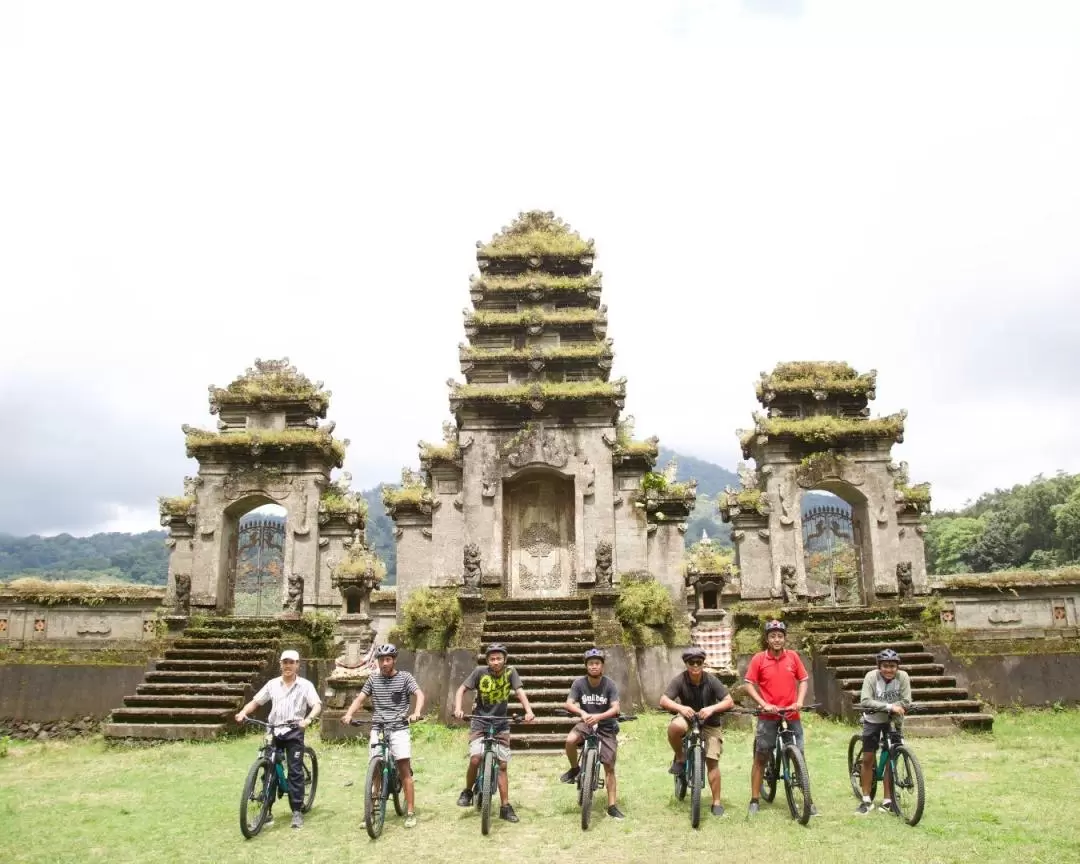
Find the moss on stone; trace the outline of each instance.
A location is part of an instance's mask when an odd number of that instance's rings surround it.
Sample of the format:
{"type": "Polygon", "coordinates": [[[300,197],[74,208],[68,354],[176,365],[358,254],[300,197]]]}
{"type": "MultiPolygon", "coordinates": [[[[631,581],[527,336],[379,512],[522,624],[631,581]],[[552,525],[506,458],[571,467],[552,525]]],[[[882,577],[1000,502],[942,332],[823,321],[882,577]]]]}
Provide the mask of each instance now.
{"type": "Polygon", "coordinates": [[[384,505],[388,511],[392,511],[400,507],[409,505],[417,507],[425,504],[430,506],[432,499],[431,490],[424,485],[404,485],[399,487],[384,486],[382,492],[382,498],[384,505]]]}
{"type": "Polygon", "coordinates": [[[790,362],[778,364],[771,373],[762,373],[760,379],[756,384],[756,391],[759,401],[768,393],[805,393],[822,392],[855,396],[866,396],[874,391],[876,384],[876,373],[860,374],[845,362],[790,362]]]}
{"type": "Polygon", "coordinates": [[[820,415],[802,418],[768,418],[756,415],[755,429],[740,434],[740,442],[745,452],[759,435],[782,438],[789,437],[810,444],[836,444],[852,438],[873,438],[901,440],[904,429],[905,411],[897,414],[876,418],[845,418],[826,415],[820,415]]]}
{"type": "Polygon", "coordinates": [[[213,406],[240,405],[255,405],[268,402],[299,402],[312,403],[317,411],[324,412],[328,406],[331,393],[322,389],[322,382],[313,382],[290,365],[287,358],[277,361],[264,361],[256,359],[254,368],[249,369],[225,388],[212,387],[210,401],[213,406]]]}
{"type": "Polygon", "coordinates": [[[625,398],[625,380],[609,381],[595,379],[590,381],[551,382],[517,385],[483,384],[455,384],[450,397],[458,399],[516,404],[537,400],[550,401],[580,401],[625,398]]]}
{"type": "Polygon", "coordinates": [[[556,346],[534,347],[518,349],[503,348],[495,349],[476,347],[464,347],[460,353],[460,359],[467,361],[511,361],[524,362],[532,359],[539,360],[597,360],[613,357],[613,352],[605,339],[592,342],[578,343],[556,346]]]}
{"type": "Polygon", "coordinates": [[[542,256],[571,257],[575,258],[594,254],[594,244],[592,240],[585,241],[565,223],[551,212],[529,211],[520,213],[518,217],[510,226],[506,226],[486,244],[478,244],[478,257],[488,258],[542,256]]]}
{"type": "Polygon", "coordinates": [[[1080,567],[1073,566],[1046,570],[1016,570],[987,573],[972,573],[933,577],[933,586],[948,589],[1009,588],[1018,587],[1036,587],[1053,586],[1063,584],[1080,583],[1080,567]]]}
{"type": "Polygon", "coordinates": [[[473,276],[470,280],[470,287],[474,290],[480,290],[486,293],[516,293],[535,290],[546,294],[553,293],[580,294],[593,290],[599,290],[601,286],[601,274],[597,273],[585,276],[565,276],[542,273],[527,273],[527,274],[508,276],[473,276]]]}
{"type": "Polygon", "coordinates": [[[191,509],[195,506],[196,500],[194,496],[187,496],[167,497],[163,496],[158,499],[160,514],[166,516],[183,516],[188,514],[191,509]]]}
{"type": "Polygon", "coordinates": [[[130,604],[153,600],[163,600],[166,588],[142,585],[51,581],[25,577],[6,583],[0,582],[0,596],[14,597],[22,601],[44,605],[58,605],[65,604],[89,606],[98,606],[106,604],[130,604]]]}
{"type": "Polygon", "coordinates": [[[592,324],[603,320],[603,314],[598,310],[585,308],[548,311],[538,307],[531,307],[520,311],[512,312],[477,311],[470,314],[466,319],[466,326],[472,325],[481,328],[513,328],[533,326],[558,326],[592,324]]]}
{"type": "Polygon", "coordinates": [[[186,431],[185,440],[187,456],[198,458],[210,451],[222,449],[256,453],[262,450],[274,450],[282,452],[317,451],[329,460],[337,468],[344,463],[347,442],[334,439],[330,434],[316,429],[289,429],[278,431],[263,431],[249,430],[219,433],[189,427],[186,431]]]}

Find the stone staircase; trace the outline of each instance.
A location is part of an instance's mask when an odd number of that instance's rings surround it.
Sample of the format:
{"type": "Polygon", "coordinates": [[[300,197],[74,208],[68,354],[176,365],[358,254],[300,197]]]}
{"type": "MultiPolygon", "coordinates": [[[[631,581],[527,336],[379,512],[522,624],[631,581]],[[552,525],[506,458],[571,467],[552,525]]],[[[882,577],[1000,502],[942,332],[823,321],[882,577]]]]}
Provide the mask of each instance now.
{"type": "MultiPolygon", "coordinates": [[[[856,707],[865,673],[876,668],[876,654],[885,648],[892,648],[901,655],[903,668],[911,676],[912,694],[917,709],[905,719],[905,731],[913,735],[937,735],[950,734],[958,729],[970,731],[991,731],[994,717],[985,711],[982,701],[971,698],[966,689],[958,687],[955,677],[946,675],[944,667],[918,638],[898,612],[866,608],[811,610],[806,616],[806,630],[814,646],[815,687],[826,692],[817,695],[833,712],[852,720],[861,714],[856,707]]],[[[919,610],[905,610],[913,614],[919,610]]]]}
{"type": "MultiPolygon", "coordinates": [[[[555,711],[563,708],[573,680],[584,673],[583,653],[594,644],[595,637],[588,599],[561,598],[538,600],[493,600],[487,602],[481,650],[490,642],[501,642],[509,651],[509,664],[518,671],[536,717],[534,724],[513,725],[511,738],[513,751],[562,753],[566,735],[573,724],[572,718],[558,716],[555,711]]],[[[512,696],[508,713],[521,713],[516,698],[512,696]]],[[[487,660],[481,653],[477,660],[483,665],[487,660]]]]}
{"type": "Polygon", "coordinates": [[[123,707],[114,710],[103,730],[105,738],[175,740],[212,739],[239,729],[232,716],[254,695],[256,685],[273,673],[281,635],[280,625],[271,618],[211,618],[201,626],[189,627],[147,674],[134,695],[125,697],[123,707]]]}

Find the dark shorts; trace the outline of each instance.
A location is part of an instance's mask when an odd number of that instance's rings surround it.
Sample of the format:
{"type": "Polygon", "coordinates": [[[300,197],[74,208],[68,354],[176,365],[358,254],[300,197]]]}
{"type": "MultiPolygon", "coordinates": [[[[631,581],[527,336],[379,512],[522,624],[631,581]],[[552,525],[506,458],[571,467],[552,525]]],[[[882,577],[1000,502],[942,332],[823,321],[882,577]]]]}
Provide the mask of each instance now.
{"type": "MultiPolygon", "coordinates": [[[[756,728],[754,747],[755,753],[770,753],[775,747],[778,734],[780,721],[776,719],[766,719],[758,718],[756,728]]],[[[800,720],[788,720],[788,726],[795,735],[797,745],[800,751],[804,751],[804,733],[800,720]]]]}
{"type": "MultiPolygon", "coordinates": [[[[614,767],[617,755],[617,733],[599,728],[597,732],[600,744],[600,760],[603,765],[610,767],[614,767]]],[[[588,728],[584,722],[580,721],[573,727],[572,732],[577,734],[583,740],[588,728]]],[[[582,746],[580,741],[578,746],[582,746]]]]}
{"type": "Polygon", "coordinates": [[[873,752],[877,750],[881,743],[885,740],[885,736],[889,729],[891,723],[874,723],[863,721],[861,734],[863,747],[863,752],[873,752]]]}

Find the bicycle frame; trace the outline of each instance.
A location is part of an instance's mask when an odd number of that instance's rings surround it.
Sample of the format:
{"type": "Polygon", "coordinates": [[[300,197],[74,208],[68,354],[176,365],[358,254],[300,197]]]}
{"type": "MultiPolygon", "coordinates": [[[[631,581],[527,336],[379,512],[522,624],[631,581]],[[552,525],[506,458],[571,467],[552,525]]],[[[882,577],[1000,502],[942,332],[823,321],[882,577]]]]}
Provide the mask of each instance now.
{"type": "Polygon", "coordinates": [[[890,720],[890,727],[886,732],[885,739],[880,746],[880,753],[875,769],[874,778],[879,781],[884,781],[886,769],[893,760],[896,749],[904,744],[902,732],[902,720],[893,716],[890,720]]]}
{"type": "MultiPolygon", "coordinates": [[[[258,749],[259,756],[266,758],[274,765],[278,791],[277,799],[288,795],[288,784],[285,766],[285,750],[274,744],[275,735],[272,727],[267,723],[250,718],[245,718],[246,722],[266,728],[263,738],[263,745],[258,749]]],[[[283,724],[292,728],[298,728],[297,723],[283,724]]]]}

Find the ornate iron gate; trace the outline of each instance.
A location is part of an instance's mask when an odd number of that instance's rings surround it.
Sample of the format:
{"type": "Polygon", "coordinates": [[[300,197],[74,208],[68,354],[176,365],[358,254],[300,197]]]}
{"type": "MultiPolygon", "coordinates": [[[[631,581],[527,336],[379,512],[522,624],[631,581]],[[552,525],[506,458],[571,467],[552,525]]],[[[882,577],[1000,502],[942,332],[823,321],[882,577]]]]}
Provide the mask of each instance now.
{"type": "Polygon", "coordinates": [[[243,617],[262,617],[275,616],[281,611],[284,594],[284,555],[285,519],[253,519],[241,520],[238,530],[235,572],[234,614],[243,617]]]}
{"type": "Polygon", "coordinates": [[[827,505],[811,508],[802,515],[804,561],[810,596],[825,594],[826,602],[838,605],[859,604],[861,600],[861,553],[850,510],[836,506],[827,505]]]}

